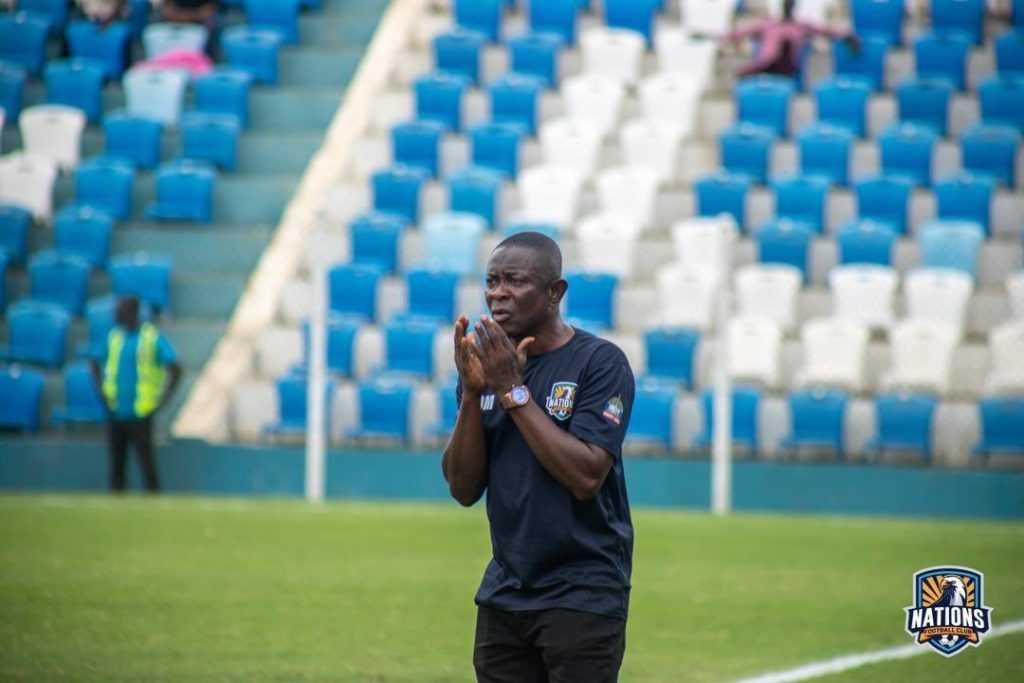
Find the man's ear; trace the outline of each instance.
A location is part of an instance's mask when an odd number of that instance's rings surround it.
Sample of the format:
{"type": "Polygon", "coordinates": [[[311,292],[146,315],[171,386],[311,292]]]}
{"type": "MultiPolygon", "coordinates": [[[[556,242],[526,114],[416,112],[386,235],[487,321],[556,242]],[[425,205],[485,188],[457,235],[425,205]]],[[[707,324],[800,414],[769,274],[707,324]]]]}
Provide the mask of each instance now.
{"type": "Polygon", "coordinates": [[[549,302],[556,306],[560,304],[565,295],[568,288],[568,284],[566,280],[562,279],[558,279],[548,287],[549,302]]]}

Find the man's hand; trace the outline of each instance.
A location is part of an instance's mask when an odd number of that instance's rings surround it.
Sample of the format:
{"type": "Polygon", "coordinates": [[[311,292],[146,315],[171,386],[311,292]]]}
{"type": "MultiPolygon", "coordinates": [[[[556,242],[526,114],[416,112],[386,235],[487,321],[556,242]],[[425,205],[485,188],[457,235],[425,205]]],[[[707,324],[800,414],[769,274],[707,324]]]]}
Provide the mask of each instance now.
{"type": "Polygon", "coordinates": [[[525,367],[527,347],[535,341],[535,337],[528,337],[521,340],[518,346],[514,346],[504,330],[491,318],[484,316],[474,329],[479,342],[471,347],[473,353],[479,361],[487,386],[496,394],[501,395],[506,393],[513,387],[523,383],[523,371],[525,367]]]}
{"type": "Polygon", "coordinates": [[[469,323],[466,316],[460,316],[454,326],[454,354],[455,362],[462,384],[464,393],[479,394],[486,390],[487,385],[480,360],[472,351],[476,346],[474,334],[467,335],[467,330],[469,323]]]}

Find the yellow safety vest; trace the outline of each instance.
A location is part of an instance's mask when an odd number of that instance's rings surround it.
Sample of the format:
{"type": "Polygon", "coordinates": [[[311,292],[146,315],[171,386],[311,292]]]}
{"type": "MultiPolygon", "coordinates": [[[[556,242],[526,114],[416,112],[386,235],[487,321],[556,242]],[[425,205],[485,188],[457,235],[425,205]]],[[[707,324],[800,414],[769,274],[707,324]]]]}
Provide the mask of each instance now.
{"type": "MultiPolygon", "coordinates": [[[[146,417],[155,411],[160,401],[166,374],[165,370],[157,361],[156,355],[159,333],[155,325],[148,323],[143,323],[140,329],[136,352],[137,377],[135,399],[133,409],[136,416],[142,418],[146,417]]],[[[124,347],[125,333],[120,327],[115,327],[108,335],[107,359],[104,376],[103,393],[109,407],[113,410],[117,409],[118,377],[121,356],[124,347]]]]}

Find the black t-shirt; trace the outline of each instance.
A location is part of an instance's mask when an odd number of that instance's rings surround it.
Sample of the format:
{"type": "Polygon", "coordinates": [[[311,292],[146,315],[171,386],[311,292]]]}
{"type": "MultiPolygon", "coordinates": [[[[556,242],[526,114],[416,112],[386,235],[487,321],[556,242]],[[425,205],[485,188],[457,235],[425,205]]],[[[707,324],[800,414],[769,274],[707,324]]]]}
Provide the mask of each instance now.
{"type": "MultiPolygon", "coordinates": [[[[572,340],[557,350],[528,358],[523,378],[533,397],[554,423],[588,443],[603,448],[613,456],[613,464],[596,498],[581,503],[565,487],[553,478],[533,454],[515,424],[492,393],[480,396],[488,460],[487,511],[490,523],[493,555],[476,596],[476,604],[512,611],[564,608],[624,618],[627,614],[632,557],[633,531],[620,451],[630,418],[635,386],[633,373],[623,352],[613,344],[577,328],[572,340]]],[[[457,398],[461,403],[461,386],[457,388],[457,398]]]]}

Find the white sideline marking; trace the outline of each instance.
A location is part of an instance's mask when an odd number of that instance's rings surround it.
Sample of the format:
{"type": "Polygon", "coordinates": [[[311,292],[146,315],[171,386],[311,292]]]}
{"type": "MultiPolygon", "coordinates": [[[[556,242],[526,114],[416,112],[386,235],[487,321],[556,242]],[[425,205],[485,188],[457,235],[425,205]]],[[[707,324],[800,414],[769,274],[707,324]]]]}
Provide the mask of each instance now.
{"type": "MultiPolygon", "coordinates": [[[[843,656],[804,665],[793,669],[769,673],[737,681],[737,683],[788,683],[807,680],[856,668],[884,661],[905,659],[928,653],[928,648],[915,644],[909,644],[874,651],[843,656]]],[[[983,638],[988,639],[1019,632],[1024,632],[1024,620],[1017,620],[1000,625],[994,626],[983,638]]]]}

